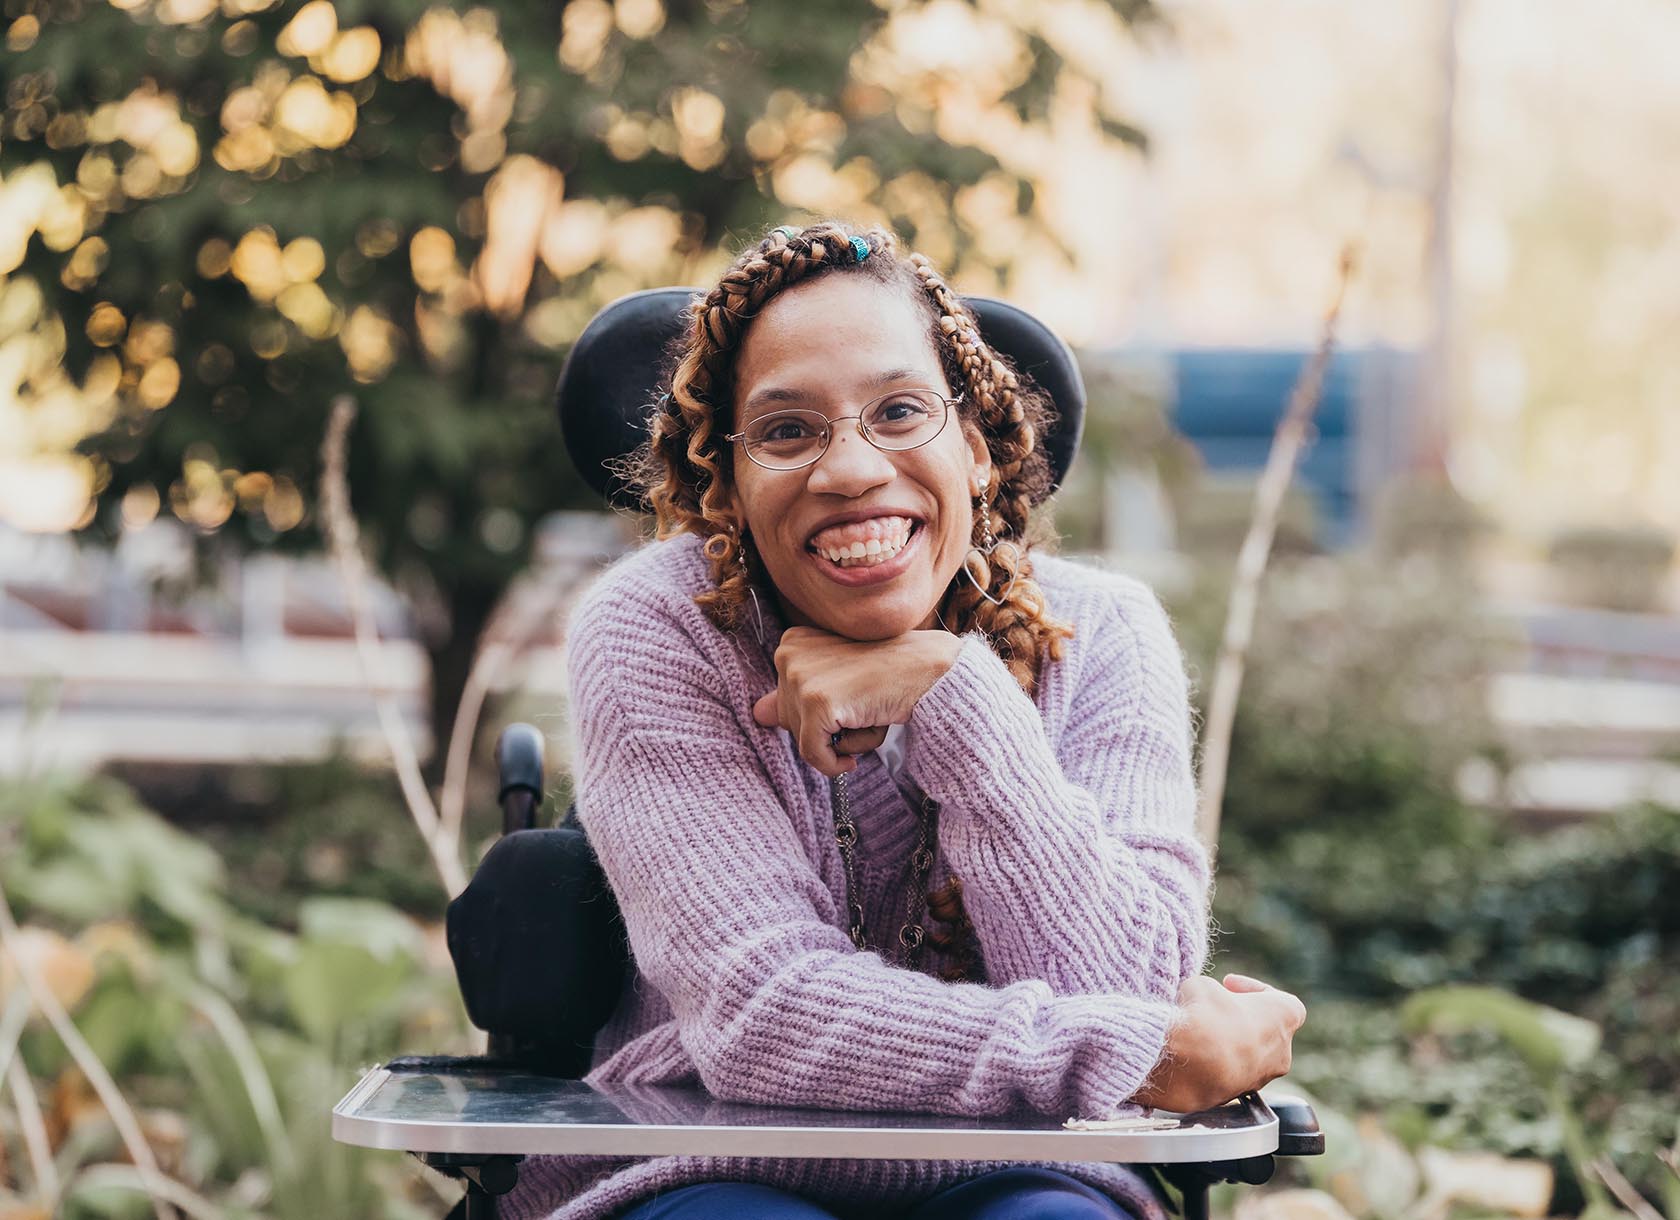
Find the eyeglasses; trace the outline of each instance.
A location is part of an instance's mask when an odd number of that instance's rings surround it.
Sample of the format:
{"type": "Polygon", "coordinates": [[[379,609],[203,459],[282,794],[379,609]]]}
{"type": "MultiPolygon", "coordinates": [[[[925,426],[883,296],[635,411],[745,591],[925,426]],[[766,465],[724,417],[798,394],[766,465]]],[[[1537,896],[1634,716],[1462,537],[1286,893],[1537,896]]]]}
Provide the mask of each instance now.
{"type": "Polygon", "coordinates": [[[836,423],[854,418],[864,439],[881,451],[900,452],[923,446],[940,434],[952,409],[962,397],[949,398],[929,389],[901,389],[867,402],[857,415],[830,418],[814,410],[792,408],[777,410],[758,418],[741,431],[724,438],[731,442],[741,441],[750,460],[764,468],[779,471],[797,470],[815,464],[828,449],[836,423]]]}

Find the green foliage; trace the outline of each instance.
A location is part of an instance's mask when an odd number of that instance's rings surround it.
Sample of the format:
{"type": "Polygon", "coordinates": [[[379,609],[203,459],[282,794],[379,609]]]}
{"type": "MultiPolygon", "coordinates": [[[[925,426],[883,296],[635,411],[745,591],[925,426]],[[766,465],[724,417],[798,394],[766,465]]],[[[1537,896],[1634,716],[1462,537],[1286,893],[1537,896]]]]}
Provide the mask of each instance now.
{"type": "MultiPolygon", "coordinates": [[[[1362,557],[1287,562],[1269,575],[1234,740],[1215,899],[1223,969],[1252,973],[1303,994],[1310,1009],[1290,1076],[1334,1111],[1376,1115],[1404,1142],[1550,1159],[1560,1173],[1554,1212],[1574,1212],[1602,1189],[1584,1167],[1592,1155],[1609,1154],[1649,1197],[1658,1198],[1667,1176],[1655,1154],[1675,1140],[1680,1067],[1680,811],[1641,807],[1547,834],[1526,834],[1457,798],[1455,779],[1467,761],[1500,758],[1484,716],[1481,680],[1500,641],[1480,626],[1459,569],[1423,551],[1382,567],[1362,557]]],[[[1224,598],[1203,589],[1183,604],[1177,620],[1193,655],[1206,667],[1224,598]]]]}
{"type": "MultiPolygon", "coordinates": [[[[1497,831],[1490,818],[1461,804],[1453,788],[1457,771],[1493,739],[1482,708],[1482,681],[1492,643],[1479,630],[1454,571],[1420,559],[1388,570],[1367,557],[1301,559],[1277,564],[1268,576],[1235,726],[1221,835],[1216,913],[1220,926],[1239,931],[1238,960],[1270,969],[1296,986],[1390,993],[1460,978],[1465,952],[1451,914],[1427,899],[1463,889],[1491,850],[1497,831]]],[[[1195,669],[1210,674],[1227,595],[1220,580],[1205,577],[1174,615],[1195,669]]]]}
{"type": "MultiPolygon", "coordinates": [[[[324,1116],[365,1064],[404,1050],[459,1048],[465,1027],[451,981],[431,968],[422,931],[409,917],[370,899],[315,897],[297,903],[295,934],[256,923],[232,905],[217,855],[202,843],[142,809],[127,790],[109,780],[0,783],[0,878],[22,924],[62,932],[59,952],[68,964],[92,973],[84,995],[70,997],[78,1027],[136,1107],[184,1126],[168,1172],[229,1216],[260,1214],[282,1220],[310,1220],[323,1214],[412,1218],[416,1171],[401,1161],[332,1143],[324,1116]],[[63,894],[42,879],[74,881],[63,894]]],[[[62,1107],[85,1090],[64,1049],[44,1026],[30,1026],[20,1047],[40,1093],[62,1107]]],[[[69,1129],[56,1154],[68,1176],[121,1153],[104,1115],[70,1109],[57,1116],[69,1129]]],[[[143,1196],[88,1169],[86,1186],[68,1181],[61,1214],[92,1220],[146,1213],[143,1196]]]]}
{"type": "Polygon", "coordinates": [[[0,826],[16,827],[16,846],[0,862],[0,879],[15,901],[73,926],[121,916],[138,916],[155,935],[176,939],[211,928],[219,911],[212,897],[221,880],[220,863],[214,853],[145,811],[123,787],[97,778],[73,788],[42,782],[0,788],[0,826]]]}
{"type": "Polygon", "coordinates": [[[1551,1082],[1567,1069],[1581,1067],[1597,1053],[1601,1044],[1601,1030],[1590,1021],[1524,1000],[1509,992],[1494,987],[1459,985],[1429,989],[1409,996],[1400,1011],[1401,1029],[1408,1034],[1441,1036],[1477,1030],[1490,1031],[1521,1057],[1531,1073],[1551,1082]]]}
{"type": "MultiPolygon", "coordinates": [[[[299,925],[299,903],[307,895],[373,899],[424,919],[442,919],[445,897],[420,837],[409,830],[409,816],[388,773],[373,771],[342,755],[307,764],[245,766],[206,783],[193,794],[192,808],[168,809],[173,818],[192,818],[193,833],[219,856],[230,877],[229,895],[241,911],[264,923],[291,928],[299,925]]],[[[493,790],[471,808],[493,806],[493,790]]]]}

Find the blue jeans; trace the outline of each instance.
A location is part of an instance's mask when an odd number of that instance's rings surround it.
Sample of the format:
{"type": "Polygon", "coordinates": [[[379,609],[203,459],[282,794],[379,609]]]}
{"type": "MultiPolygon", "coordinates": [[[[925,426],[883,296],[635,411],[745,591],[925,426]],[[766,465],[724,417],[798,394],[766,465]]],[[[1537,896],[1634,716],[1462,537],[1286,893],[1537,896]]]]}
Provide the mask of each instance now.
{"type": "MultiPolygon", "coordinates": [[[[901,1214],[901,1220],[1132,1220],[1127,1210],[1093,1188],[1058,1172],[1033,1166],[995,1171],[945,1189],[901,1214]]],[[[712,1182],[690,1185],[645,1201],[623,1214],[621,1220],[835,1220],[833,1212],[795,1195],[763,1185],[732,1182],[712,1182]]]]}

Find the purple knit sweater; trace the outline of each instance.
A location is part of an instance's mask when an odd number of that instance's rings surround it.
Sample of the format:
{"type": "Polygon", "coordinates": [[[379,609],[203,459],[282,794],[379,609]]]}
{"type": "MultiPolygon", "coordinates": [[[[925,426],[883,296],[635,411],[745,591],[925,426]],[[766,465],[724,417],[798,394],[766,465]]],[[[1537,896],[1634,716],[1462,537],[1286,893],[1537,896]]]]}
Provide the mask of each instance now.
{"type": "MultiPolygon", "coordinates": [[[[935,884],[955,874],[983,953],[986,983],[948,983],[853,947],[845,931],[845,881],[834,837],[828,780],[802,762],[787,732],[756,725],[751,706],[776,683],[772,655],[781,626],[767,600],[741,633],[720,632],[691,601],[710,581],[697,540],[689,535],[639,549],[607,571],[576,608],[569,635],[577,807],[622,908],[635,958],[636,974],[597,1046],[593,1082],[698,1083],[719,1098],[773,1104],[986,1115],[1025,1105],[1053,1115],[1104,1117],[1120,1112],[1160,1056],[1180,981],[1201,971],[1207,946],[1207,862],[1194,836],[1188,700],[1182,658],[1159,602],[1139,582],[1037,554],[1035,574],[1054,614],[1077,629],[1030,699],[978,635],[967,639],[956,663],[918,702],[909,723],[907,774],[939,804],[935,884]]],[[[674,1158],[536,1158],[503,1209],[514,1220],[591,1220],[681,1184],[718,1179],[764,1181],[861,1215],[915,1199],[994,1166],[969,1162],[674,1158]]],[[[872,944],[889,941],[902,920],[917,818],[873,752],[850,775],[861,894],[872,944]]],[[[1141,1179],[1121,1166],[1063,1166],[1147,1218],[1161,1207],[1141,1179]]]]}

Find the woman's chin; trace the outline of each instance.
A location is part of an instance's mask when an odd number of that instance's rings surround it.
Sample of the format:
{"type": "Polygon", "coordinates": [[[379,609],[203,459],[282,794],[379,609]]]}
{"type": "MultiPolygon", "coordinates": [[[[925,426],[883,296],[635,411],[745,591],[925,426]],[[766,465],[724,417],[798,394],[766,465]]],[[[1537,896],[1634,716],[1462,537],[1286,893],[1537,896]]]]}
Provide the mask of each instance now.
{"type": "Polygon", "coordinates": [[[825,616],[832,625],[827,628],[836,634],[860,641],[891,639],[909,632],[938,626],[937,600],[931,593],[925,596],[868,599],[859,605],[829,607],[825,616]]]}
{"type": "Polygon", "coordinates": [[[789,563],[769,565],[771,579],[777,586],[790,623],[814,626],[845,638],[865,642],[895,638],[910,631],[938,626],[937,608],[948,580],[942,583],[931,569],[923,530],[917,529],[900,553],[881,563],[839,565],[807,548],[789,563]]]}

